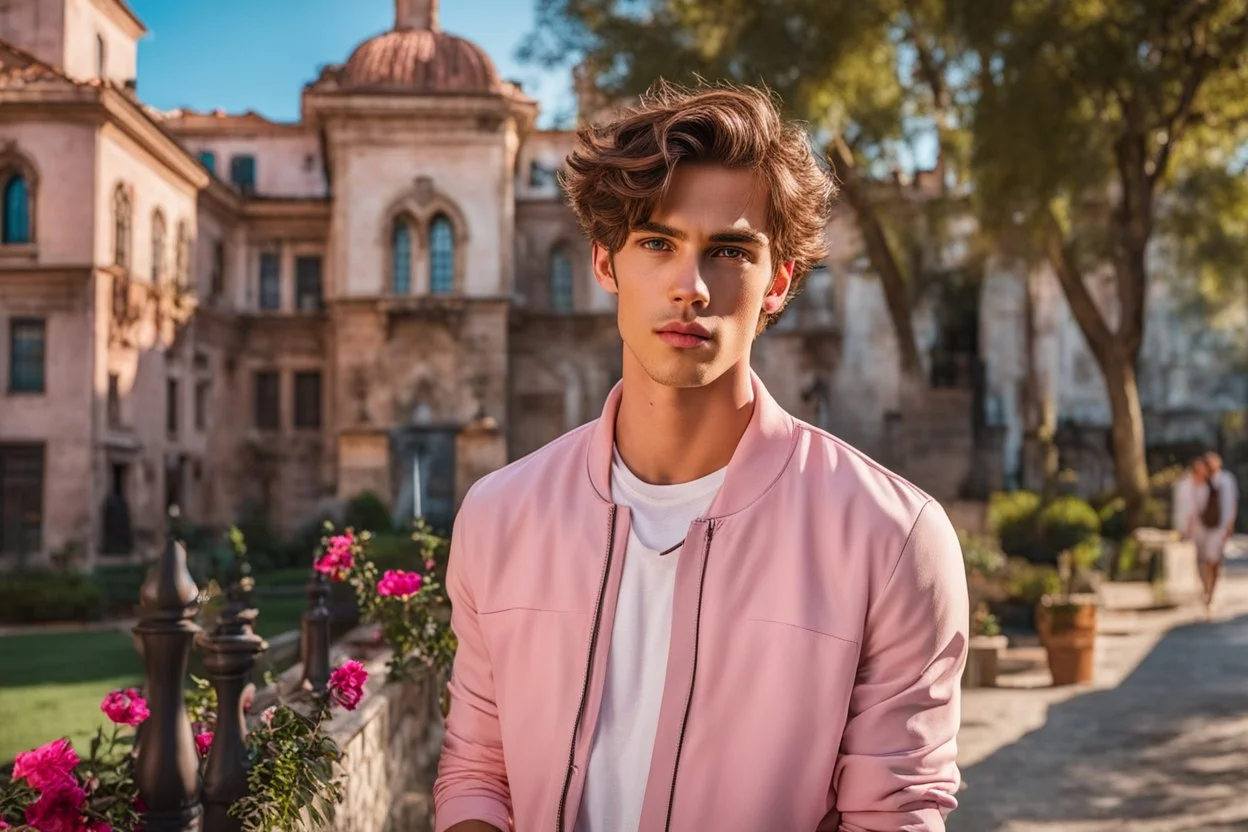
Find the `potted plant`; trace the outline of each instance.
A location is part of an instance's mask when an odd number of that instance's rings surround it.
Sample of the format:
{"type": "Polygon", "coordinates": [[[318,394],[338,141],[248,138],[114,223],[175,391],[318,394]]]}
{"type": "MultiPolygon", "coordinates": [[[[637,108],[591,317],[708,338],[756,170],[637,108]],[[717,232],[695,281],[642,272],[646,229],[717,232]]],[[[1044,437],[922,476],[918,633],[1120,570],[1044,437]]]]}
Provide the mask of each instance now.
{"type": "Polygon", "coordinates": [[[1088,564],[1099,561],[1099,541],[1063,552],[1059,559],[1059,572],[1062,588],[1059,593],[1042,595],[1036,609],[1036,625],[1041,642],[1045,649],[1054,686],[1093,682],[1098,601],[1094,586],[1095,578],[1088,564]]]}
{"type": "Polygon", "coordinates": [[[967,662],[962,684],[967,687],[996,687],[1000,654],[1008,645],[1008,638],[1002,634],[996,617],[989,612],[987,604],[981,603],[972,617],[967,662]]]}

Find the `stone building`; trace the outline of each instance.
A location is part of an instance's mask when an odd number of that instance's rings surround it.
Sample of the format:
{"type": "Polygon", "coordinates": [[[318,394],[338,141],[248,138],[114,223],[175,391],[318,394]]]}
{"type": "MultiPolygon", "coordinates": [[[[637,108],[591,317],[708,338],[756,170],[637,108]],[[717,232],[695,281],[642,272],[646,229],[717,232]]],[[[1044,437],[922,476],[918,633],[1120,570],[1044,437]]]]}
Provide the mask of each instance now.
{"type": "MultiPolygon", "coordinates": [[[[254,113],[155,112],[138,99],[136,45],[145,28],[122,0],[7,0],[0,12],[0,549],[10,563],[64,554],[86,560],[145,555],[161,542],[170,504],[190,522],[219,526],[249,515],[286,534],[364,489],[381,495],[399,522],[419,513],[445,525],[472,481],[595,416],[621,369],[613,302],[591,279],[588,250],[554,178],[573,141],[571,132],[535,129],[538,108],[477,46],[440,29],[437,0],[396,0],[394,29],[367,40],[304,87],[300,120],[278,124],[254,113]]],[[[999,268],[958,298],[938,292],[917,299],[915,317],[923,354],[940,381],[919,406],[903,397],[895,344],[877,281],[868,273],[851,216],[841,211],[829,227],[834,254],[756,350],[756,366],[783,405],[905,472],[943,498],[998,486],[1016,475],[1020,457],[1018,275],[999,268]]],[[[1100,381],[1060,362],[1051,381],[1071,403],[1100,381]]],[[[970,260],[966,227],[932,257],[949,274],[970,260]]],[[[1056,313],[1054,332],[1069,351],[1071,323],[1056,313]]],[[[925,198],[917,185],[904,199],[925,198]]]]}

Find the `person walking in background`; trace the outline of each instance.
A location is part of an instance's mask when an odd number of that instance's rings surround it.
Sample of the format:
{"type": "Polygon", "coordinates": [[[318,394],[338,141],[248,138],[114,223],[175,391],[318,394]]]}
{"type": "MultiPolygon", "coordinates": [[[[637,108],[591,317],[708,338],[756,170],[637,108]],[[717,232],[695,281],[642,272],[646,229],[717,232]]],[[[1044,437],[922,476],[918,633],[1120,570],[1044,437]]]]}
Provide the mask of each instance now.
{"type": "Polygon", "coordinates": [[[1194,543],[1203,590],[1203,600],[1207,616],[1211,611],[1213,597],[1221,569],[1225,547],[1235,523],[1238,499],[1237,488],[1233,475],[1223,469],[1220,456],[1213,452],[1206,452],[1192,461],[1189,471],[1176,485],[1174,495],[1174,526],[1184,538],[1194,543]]]}
{"type": "Polygon", "coordinates": [[[1206,476],[1203,505],[1200,510],[1199,524],[1204,544],[1198,544],[1198,553],[1205,590],[1205,604],[1207,613],[1211,608],[1213,596],[1220,573],[1228,540],[1235,527],[1238,505],[1238,487],[1234,474],[1224,469],[1221,456],[1212,450],[1204,455],[1203,460],[1206,476]]]}
{"type": "Polygon", "coordinates": [[[1197,498],[1197,492],[1206,488],[1208,476],[1207,464],[1202,454],[1189,462],[1182,476],[1177,479],[1173,488],[1172,499],[1172,527],[1184,540],[1193,540],[1193,524],[1195,520],[1194,512],[1200,511],[1194,508],[1197,498]]]}

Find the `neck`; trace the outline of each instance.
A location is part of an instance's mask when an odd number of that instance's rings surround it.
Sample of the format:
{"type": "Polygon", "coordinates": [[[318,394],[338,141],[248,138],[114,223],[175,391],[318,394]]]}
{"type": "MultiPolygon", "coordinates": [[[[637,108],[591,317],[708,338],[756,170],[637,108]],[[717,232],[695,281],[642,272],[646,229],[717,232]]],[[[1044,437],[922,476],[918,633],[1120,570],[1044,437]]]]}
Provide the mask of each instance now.
{"type": "Polygon", "coordinates": [[[754,401],[748,358],[709,385],[693,388],[673,388],[658,383],[651,379],[626,349],[623,370],[623,389],[615,426],[616,447],[628,468],[643,481],[654,484],[674,484],[692,481],[726,467],[752,417],[754,401]]]}

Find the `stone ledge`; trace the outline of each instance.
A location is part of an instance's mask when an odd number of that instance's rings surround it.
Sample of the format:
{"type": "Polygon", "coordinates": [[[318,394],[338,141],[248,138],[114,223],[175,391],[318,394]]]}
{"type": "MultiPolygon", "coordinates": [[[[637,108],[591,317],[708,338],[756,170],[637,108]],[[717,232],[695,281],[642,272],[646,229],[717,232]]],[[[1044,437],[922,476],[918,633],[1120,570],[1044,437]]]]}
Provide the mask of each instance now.
{"type": "MultiPolygon", "coordinates": [[[[344,752],[345,798],[325,832],[424,832],[432,828],[432,791],[442,739],[443,729],[438,693],[441,682],[430,672],[413,681],[387,682],[385,666],[391,655],[390,650],[369,645],[366,640],[372,628],[358,628],[331,648],[331,667],[351,658],[363,662],[369,674],[363,700],[355,712],[337,711],[327,730],[344,752]]],[[[295,664],[280,676],[275,685],[258,690],[250,713],[253,719],[276,701],[279,690],[283,699],[295,705],[300,697],[301,664],[295,664]]]]}

